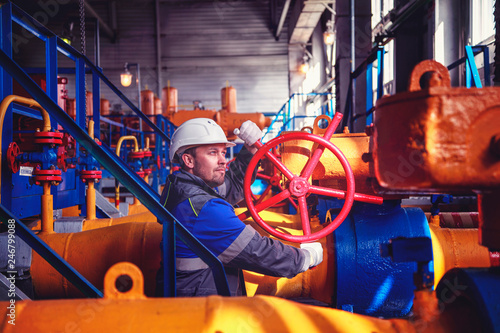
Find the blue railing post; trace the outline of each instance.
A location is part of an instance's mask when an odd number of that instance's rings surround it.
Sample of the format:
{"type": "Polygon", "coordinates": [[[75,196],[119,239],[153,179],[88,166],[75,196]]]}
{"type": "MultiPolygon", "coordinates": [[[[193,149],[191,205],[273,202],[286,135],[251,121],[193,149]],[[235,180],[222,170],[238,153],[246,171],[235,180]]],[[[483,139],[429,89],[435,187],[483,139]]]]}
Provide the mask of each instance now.
{"type": "Polygon", "coordinates": [[[379,99],[383,96],[384,88],[384,55],[385,51],[384,46],[379,46],[377,52],[377,62],[378,66],[377,67],[377,100],[379,99]]]}
{"type": "Polygon", "coordinates": [[[373,67],[373,63],[369,63],[367,64],[366,73],[366,114],[367,112],[366,119],[366,126],[370,125],[372,122],[372,115],[373,114],[369,113],[373,106],[373,72],[372,74],[373,67]]]}
{"type": "Polygon", "coordinates": [[[475,87],[480,88],[482,88],[482,86],[477,68],[474,57],[474,53],[471,46],[465,46],[467,60],[466,58],[466,76],[467,88],[471,88],[471,75],[473,80],[475,87]]]}
{"type": "Polygon", "coordinates": [[[94,137],[98,139],[100,139],[100,116],[101,108],[100,110],[101,105],[100,100],[100,81],[99,77],[96,73],[92,72],[92,84],[93,110],[94,132],[94,137]]]}

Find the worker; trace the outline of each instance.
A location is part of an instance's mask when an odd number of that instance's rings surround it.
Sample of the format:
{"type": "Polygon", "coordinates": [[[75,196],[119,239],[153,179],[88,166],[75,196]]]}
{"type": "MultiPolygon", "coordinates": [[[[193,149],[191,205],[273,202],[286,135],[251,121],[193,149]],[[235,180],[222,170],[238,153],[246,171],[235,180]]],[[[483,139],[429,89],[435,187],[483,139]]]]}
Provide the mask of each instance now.
{"type": "MultiPolygon", "coordinates": [[[[301,248],[286,245],[277,240],[261,236],[250,226],[243,223],[235,214],[233,206],[243,199],[243,181],[246,169],[253,155],[258,149],[252,146],[261,138],[262,132],[254,122],[247,121],[242,124],[238,135],[244,142],[244,146],[226,172],[226,149],[236,144],[228,141],[221,127],[211,119],[197,118],[185,122],[175,131],[171,138],[169,157],[172,163],[180,163],[180,170],[168,176],[161,198],[161,204],[174,215],[179,222],[187,229],[221,261],[225,268],[231,295],[245,295],[242,269],[248,270],[267,275],[291,278],[322,262],[323,250],[320,243],[309,243],[301,244],[301,248]]],[[[218,294],[212,271],[204,261],[198,257],[181,240],[176,239],[176,286],[177,296],[203,296],[218,294]]],[[[163,295],[163,267],[157,277],[157,296],[163,295]]]]}

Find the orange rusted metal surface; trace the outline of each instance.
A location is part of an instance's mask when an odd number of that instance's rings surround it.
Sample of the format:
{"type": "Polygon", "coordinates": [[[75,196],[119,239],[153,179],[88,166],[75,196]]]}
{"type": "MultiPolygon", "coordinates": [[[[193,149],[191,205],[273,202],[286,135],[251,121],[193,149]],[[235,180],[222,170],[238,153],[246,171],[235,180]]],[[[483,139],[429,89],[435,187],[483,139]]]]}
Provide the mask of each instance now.
{"type": "Polygon", "coordinates": [[[415,67],[410,78],[410,91],[382,98],[376,103],[374,143],[374,163],[376,177],[381,186],[388,189],[398,191],[426,192],[445,191],[449,192],[474,189],[490,189],[500,186],[500,157],[498,146],[498,140],[500,133],[500,88],[491,87],[479,88],[450,88],[448,72],[444,66],[432,60],[426,60],[415,67]],[[422,73],[433,72],[427,89],[419,89],[419,83],[422,73]]]}
{"type": "MultiPolygon", "coordinates": [[[[98,289],[102,289],[105,272],[114,264],[123,261],[128,261],[139,266],[145,277],[146,282],[145,293],[150,296],[154,295],[156,273],[159,268],[160,260],[160,244],[162,232],[162,226],[157,223],[125,223],[104,228],[76,233],[56,233],[40,235],[41,239],[64,259],[98,289]]],[[[83,296],[78,290],[36,253],[33,253],[31,271],[33,284],[37,299],[52,298],[74,298],[83,296]]]]}

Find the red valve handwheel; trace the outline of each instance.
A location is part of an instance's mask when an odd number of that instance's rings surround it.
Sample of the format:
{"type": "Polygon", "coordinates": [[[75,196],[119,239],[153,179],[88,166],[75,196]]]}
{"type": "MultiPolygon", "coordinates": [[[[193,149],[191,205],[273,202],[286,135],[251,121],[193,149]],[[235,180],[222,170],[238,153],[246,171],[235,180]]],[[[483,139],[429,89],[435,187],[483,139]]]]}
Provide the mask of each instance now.
{"type": "MultiPolygon", "coordinates": [[[[257,172],[256,179],[260,179],[267,182],[268,184],[262,194],[258,197],[252,193],[252,197],[254,200],[254,205],[261,203],[273,188],[278,188],[282,191],[284,190],[282,184],[281,185],[282,176],[278,169],[273,164],[271,160],[270,162],[272,166],[271,169],[270,174],[266,174],[264,169],[264,172],[257,172]]],[[[272,206],[272,208],[282,207],[288,203],[285,200],[272,206]]],[[[289,203],[296,209],[298,209],[298,205],[292,198],[288,198],[289,203]]],[[[278,159],[280,156],[277,152],[276,147],[273,147],[272,152],[278,159]]],[[[261,167],[264,163],[264,161],[270,161],[265,156],[261,163],[261,167]]]]}
{"type": "MultiPolygon", "coordinates": [[[[338,113],[330,124],[323,137],[303,132],[290,133],[275,138],[264,145],[257,143],[259,149],[250,162],[244,180],[244,193],[249,213],[257,223],[265,230],[278,238],[294,242],[307,242],[317,240],[331,233],[342,223],[349,213],[354,200],[382,204],[382,198],[373,196],[355,193],[355,184],[353,172],[347,160],[339,148],[329,141],[340,121],[342,115],[338,113]],[[278,194],[258,204],[254,204],[250,188],[253,170],[257,167],[258,162],[265,154],[289,181],[286,187],[278,194]],[[294,198],[298,200],[303,232],[303,236],[292,235],[283,233],[271,227],[257,213],[289,198],[294,198]],[[311,185],[308,180],[312,174],[325,148],[331,151],[341,163],[347,179],[347,187],[346,191],[311,185]],[[319,231],[311,233],[306,197],[310,193],[344,199],[344,205],[335,219],[325,227],[319,231]],[[290,140],[309,140],[319,145],[315,150],[299,175],[294,174],[274,155],[269,150],[276,146],[290,140]]],[[[248,217],[247,212],[240,214],[241,219],[248,217]]]]}
{"type": "Polygon", "coordinates": [[[16,173],[19,171],[20,167],[20,163],[16,158],[20,153],[21,155],[20,149],[16,142],[11,142],[9,145],[7,152],[7,162],[12,172],[12,173],[16,173]]]}

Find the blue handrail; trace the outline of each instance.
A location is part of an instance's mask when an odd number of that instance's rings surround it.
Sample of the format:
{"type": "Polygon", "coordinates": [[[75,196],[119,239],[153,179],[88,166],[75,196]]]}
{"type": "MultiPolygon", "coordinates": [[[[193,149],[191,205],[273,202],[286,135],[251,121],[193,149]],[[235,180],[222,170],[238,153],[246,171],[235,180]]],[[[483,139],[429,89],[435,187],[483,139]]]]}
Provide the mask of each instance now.
{"type": "MultiPolygon", "coordinates": [[[[275,135],[279,135],[281,132],[295,129],[295,118],[305,118],[318,116],[292,115],[292,105],[295,98],[301,96],[315,97],[318,96],[329,96],[333,93],[293,93],[280,109],[274,116],[274,118],[271,123],[262,137],[262,139],[266,138],[276,126],[275,125],[281,124],[278,131],[275,135]]],[[[333,116],[333,109],[331,103],[331,99],[328,99],[328,106],[321,106],[319,110],[320,110],[321,114],[325,114],[333,116]]]]}

